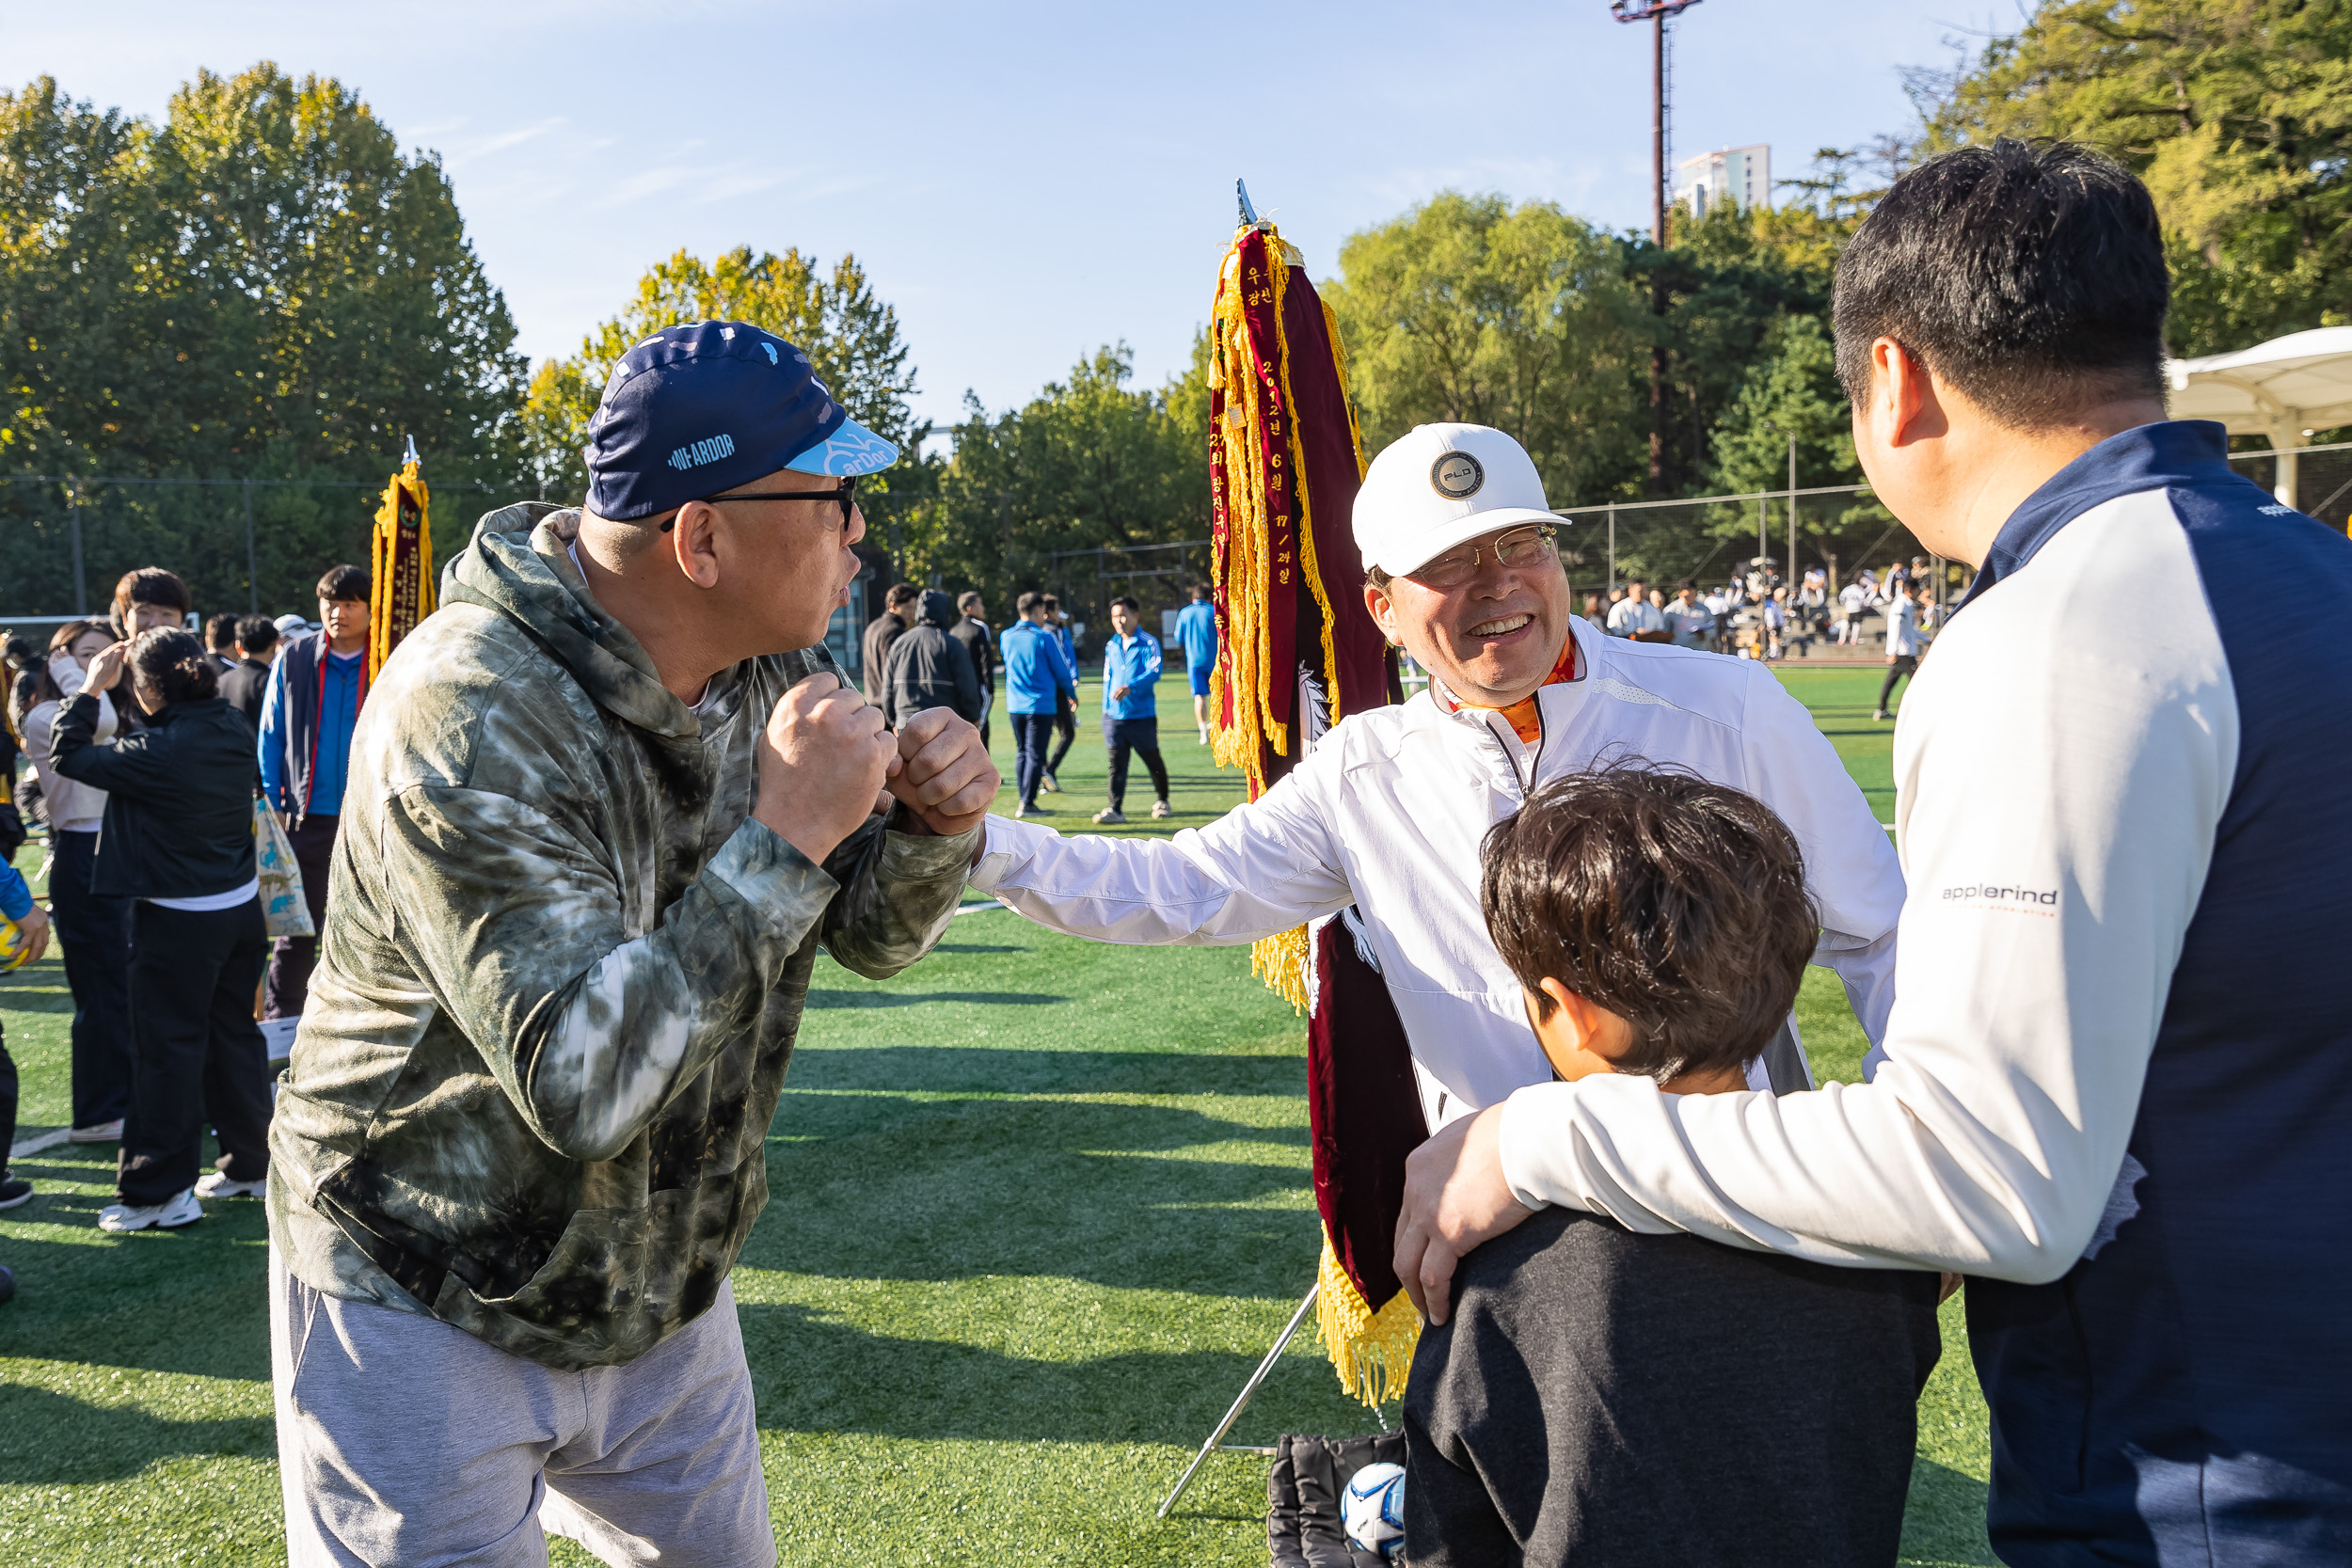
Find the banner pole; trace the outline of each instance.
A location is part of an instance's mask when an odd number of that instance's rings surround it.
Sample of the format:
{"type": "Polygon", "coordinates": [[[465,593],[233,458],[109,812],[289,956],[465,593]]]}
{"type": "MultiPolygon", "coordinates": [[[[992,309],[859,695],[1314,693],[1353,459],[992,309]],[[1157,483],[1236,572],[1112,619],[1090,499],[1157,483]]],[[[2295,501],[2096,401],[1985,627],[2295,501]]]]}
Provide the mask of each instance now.
{"type": "Polygon", "coordinates": [[[1158,1509],[1155,1517],[1165,1519],[1203,1464],[1239,1417],[1303,1323],[1316,1300],[1319,1285],[1311,1287],[1279,1337],[1254,1371],[1234,1401],[1158,1509]]]}

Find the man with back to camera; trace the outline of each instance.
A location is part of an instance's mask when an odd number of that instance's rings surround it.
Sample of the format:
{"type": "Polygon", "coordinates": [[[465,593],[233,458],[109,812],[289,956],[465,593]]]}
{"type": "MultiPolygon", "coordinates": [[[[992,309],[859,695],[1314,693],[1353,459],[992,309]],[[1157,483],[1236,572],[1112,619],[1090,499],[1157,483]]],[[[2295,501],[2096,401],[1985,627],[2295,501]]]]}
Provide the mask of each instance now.
{"type": "MultiPolygon", "coordinates": [[[[347,562],[328,569],[315,587],[322,628],[291,637],[269,672],[262,700],[257,743],[263,796],[284,825],[303,880],[305,899],[315,928],[323,934],[350,748],[369,686],[367,656],[372,622],[371,574],[347,562]]],[[[302,1014],[320,941],[316,938],[276,938],[264,982],[263,1019],[287,1021],[302,1014]]]]}
{"type": "Polygon", "coordinates": [[[271,1188],[273,1372],[293,1563],[545,1563],[542,1520],[612,1563],[762,1565],[775,1560],[747,1368],[727,1275],[767,1198],[764,1148],[818,944],[853,972],[884,978],[926,953],[949,924],[997,778],[970,726],[942,708],[915,715],[892,737],[821,645],[858,566],[854,480],[897,457],[833,402],[799,350],[744,323],[671,327],[622,356],[593,421],[584,508],[525,503],[490,514],[444,575],[443,604],[387,660],[354,749],[326,947],[275,1115],[271,1188]]]}
{"type": "Polygon", "coordinates": [[[1218,652],[1218,638],[1211,587],[1204,582],[1193,585],[1191,602],[1177,615],[1176,637],[1184,653],[1200,745],[1210,743],[1212,717],[1209,711],[1210,685],[1218,652]]]}
{"type": "Polygon", "coordinates": [[[2312,722],[2352,703],[2352,650],[2323,623],[2217,614],[2280,579],[2352,597],[2352,546],[2231,470],[2219,424],[2166,420],[2162,334],[2169,286],[2153,202],[2129,173],[2081,148],[2002,141],[1938,157],[1898,181],[1843,254],[1834,294],[1837,352],[1861,461],[1878,497],[1931,551],[1978,567],[1895,729],[1898,820],[1911,889],[1883,1065],[1868,1085],[1769,1101],[1740,1095],[1676,1101],[1629,1080],[1535,1087],[1416,1151],[1399,1236],[1398,1269],[1439,1317],[1454,1258],[1549,1202],[1823,1261],[1965,1272],[1971,1346],[1994,1419],[1990,1537],[2009,1563],[2327,1563],[2352,1557],[2352,1343],[2340,1320],[2352,1282],[2352,1216],[2331,1196],[2352,1180],[2352,1036],[2335,977],[2352,904],[2341,824],[2352,818],[2352,774],[2312,722]],[[2160,638],[2080,639],[2065,611],[2090,594],[2146,607],[2160,638]],[[2246,1008],[2243,983],[2264,975],[2265,1006],[2246,1008]]]}
{"type": "MultiPolygon", "coordinates": [[[[1599,635],[1577,620],[1539,478],[1527,453],[1505,433],[1480,425],[1419,426],[1373,460],[1352,513],[1372,618],[1431,674],[1430,687],[1406,702],[1347,715],[1258,800],[1168,839],[1063,838],[1045,828],[992,816],[973,883],[1041,926],[1125,943],[1245,943],[1355,905],[1413,1051],[1422,1116],[1433,1130],[1551,1075],[1523,1009],[1520,986],[1488,937],[1479,904],[1480,842],[1489,825],[1516,812],[1531,789],[1603,759],[1629,753],[1755,792],[1785,817],[1803,847],[1822,929],[1814,960],[1837,969],[1865,1029],[1875,1041],[1885,1013],[1901,884],[1892,848],[1860,792],[1807,714],[1760,665],[1599,635]]],[[[1759,1057],[1751,1083],[1802,1088],[1810,1083],[1795,1040],[1784,1035],[1759,1057]]]]}
{"type": "Polygon", "coordinates": [[[887,659],[892,646],[913,625],[921,590],[912,583],[900,582],[888,588],[883,613],[871,620],[862,634],[861,657],[863,672],[862,690],[867,701],[879,706],[884,698],[887,659]]]}
{"type": "Polygon", "coordinates": [[[995,633],[987,621],[984,598],[977,591],[966,591],[957,601],[959,617],[950,634],[962,645],[972,664],[980,690],[981,709],[978,725],[983,746],[991,745],[991,719],[993,706],[997,660],[995,633]]]}
{"type": "Polygon", "coordinates": [[[943,590],[925,590],[909,609],[913,619],[909,628],[893,642],[885,664],[882,706],[884,722],[896,729],[918,712],[934,707],[946,707],[977,727],[983,714],[980,684],[962,641],[952,634],[959,619],[951,599],[943,590]]]}
{"type": "Polygon", "coordinates": [[[255,613],[236,619],[234,633],[237,662],[220,680],[220,694],[253,725],[258,738],[262,710],[280,636],[271,619],[255,613]]]}

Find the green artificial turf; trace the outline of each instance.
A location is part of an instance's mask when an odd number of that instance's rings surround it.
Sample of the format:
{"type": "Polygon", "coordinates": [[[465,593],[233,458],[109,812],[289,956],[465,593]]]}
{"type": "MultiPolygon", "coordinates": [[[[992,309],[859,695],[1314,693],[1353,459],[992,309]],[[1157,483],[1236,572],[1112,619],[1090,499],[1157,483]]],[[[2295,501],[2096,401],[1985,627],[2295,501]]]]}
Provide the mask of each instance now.
{"type": "MultiPolygon", "coordinates": [[[[996,910],[958,917],[938,952],[897,981],[872,984],[823,961],[769,1149],[771,1200],[735,1275],[782,1555],[786,1563],[1263,1564],[1264,1462],[1252,1454],[1216,1455],[1168,1522],[1152,1510],[1311,1283],[1318,1241],[1309,1182],[1301,1021],[1251,977],[1244,950],[1114,948],[1055,936],[996,910]]],[[[0,1311],[0,1560],[12,1564],[262,1563],[283,1560],[262,1295],[266,1233],[257,1203],[215,1203],[204,1223],[180,1234],[103,1237],[92,1222],[110,1194],[112,1148],[56,1148],[18,1164],[40,1196],[0,1218],[0,1259],[18,1270],[20,1296],[0,1311]]],[[[1945,1312],[1947,1356],[1922,1402],[1905,1561],[1990,1564],[1981,1528],[1987,1433],[1953,1303],[1945,1312]]],[[[0,1019],[24,1076],[23,1137],[65,1120],[68,997],[56,958],[0,979],[0,1019]]],[[[1310,1335],[1277,1368],[1231,1439],[1263,1444],[1281,1431],[1371,1432],[1374,1415],[1344,1398],[1310,1335]]],[[[1794,671],[1788,674],[1888,821],[1886,727],[1869,723],[1875,671],[1794,671]]],[[[1212,769],[1174,693],[1164,726],[1179,818],[1155,825],[1140,768],[1130,780],[1129,833],[1198,826],[1241,798],[1237,776],[1212,769]]],[[[1833,975],[1812,971],[1799,1008],[1819,1075],[1854,1079],[1864,1045],[1833,975]]],[[[1048,803],[1068,832],[1102,804],[1103,744],[1090,717],[1048,803]]],[[[1009,773],[1008,726],[998,718],[995,749],[1009,773]]],[[[556,1563],[593,1560],[558,1541],[556,1563]]]]}

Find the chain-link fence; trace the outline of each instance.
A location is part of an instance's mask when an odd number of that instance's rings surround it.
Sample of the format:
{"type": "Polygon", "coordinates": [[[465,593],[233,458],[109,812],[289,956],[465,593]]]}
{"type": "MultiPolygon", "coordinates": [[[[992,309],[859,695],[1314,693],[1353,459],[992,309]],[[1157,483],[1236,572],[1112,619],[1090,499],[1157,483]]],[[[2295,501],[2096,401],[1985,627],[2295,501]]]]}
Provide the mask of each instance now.
{"type": "MultiPolygon", "coordinates": [[[[1761,560],[1772,576],[1794,578],[1817,568],[1827,573],[1832,592],[1867,567],[1883,581],[1890,565],[1923,558],[1940,568],[1938,581],[1960,577],[1959,568],[1939,561],[1875,499],[1868,484],[1776,490],[1662,501],[1607,503],[1562,508],[1571,526],[1562,536],[1563,554],[1577,592],[1601,594],[1637,579],[1671,594],[1680,582],[1693,579],[1703,588],[1742,578],[1761,560]]],[[[2302,449],[2294,455],[2294,493],[2301,510],[2341,531],[2352,515],[2352,442],[2302,449]]],[[[2266,450],[2231,454],[2232,467],[2266,489],[2280,489],[2280,454],[2266,450]]]]}

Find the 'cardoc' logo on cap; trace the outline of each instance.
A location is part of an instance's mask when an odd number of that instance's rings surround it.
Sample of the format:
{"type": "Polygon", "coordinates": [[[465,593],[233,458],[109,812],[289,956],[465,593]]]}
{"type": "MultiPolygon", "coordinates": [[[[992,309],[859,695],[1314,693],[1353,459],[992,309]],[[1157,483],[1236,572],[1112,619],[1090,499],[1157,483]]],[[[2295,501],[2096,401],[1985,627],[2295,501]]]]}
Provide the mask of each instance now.
{"type": "Polygon", "coordinates": [[[1471,497],[1482,488],[1485,478],[1483,467],[1475,457],[1467,452],[1455,451],[1444,453],[1436,460],[1430,471],[1430,483],[1438,493],[1451,499],[1459,500],[1471,497]]]}
{"type": "Polygon", "coordinates": [[[669,467],[680,470],[701,466],[732,455],[736,450],[730,435],[723,433],[675,450],[665,459],[669,467]]]}

